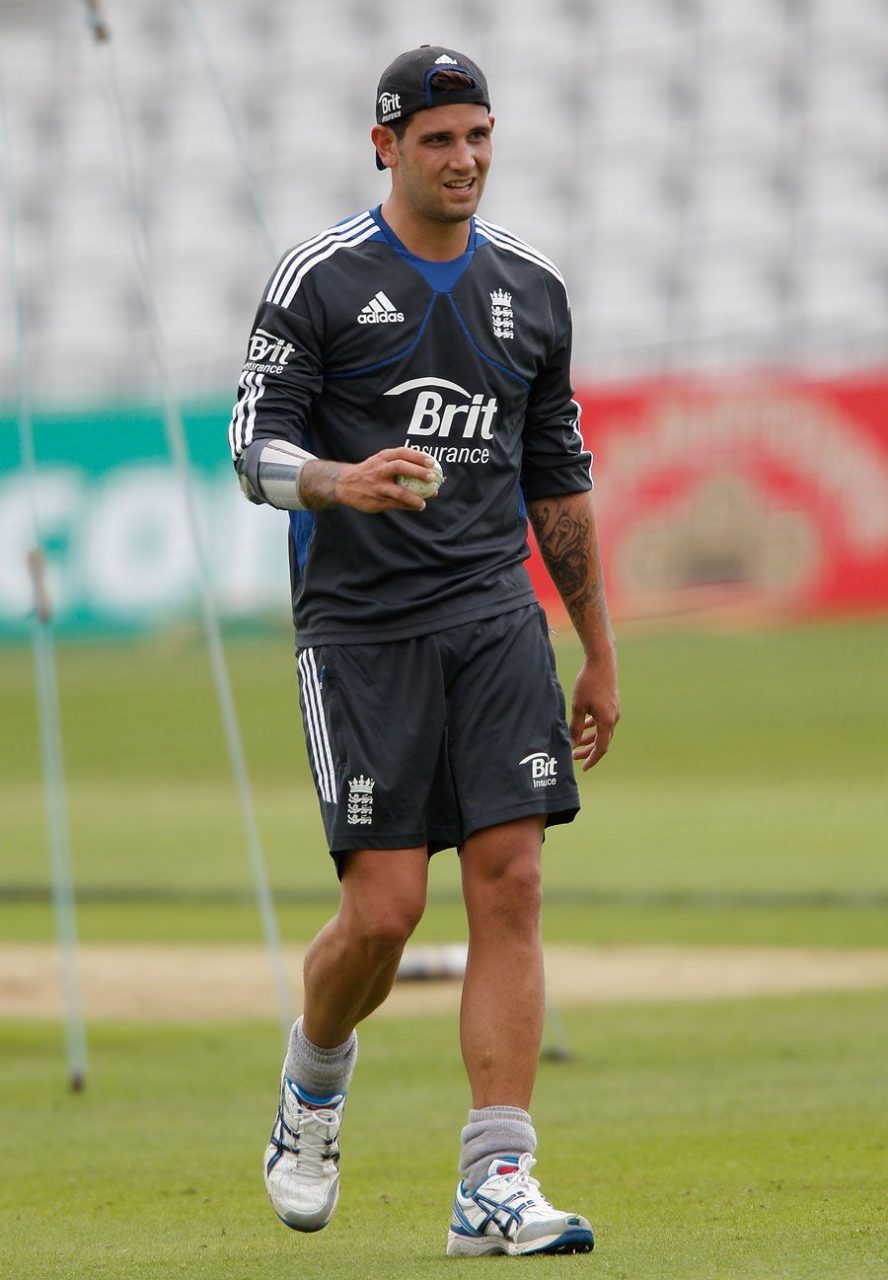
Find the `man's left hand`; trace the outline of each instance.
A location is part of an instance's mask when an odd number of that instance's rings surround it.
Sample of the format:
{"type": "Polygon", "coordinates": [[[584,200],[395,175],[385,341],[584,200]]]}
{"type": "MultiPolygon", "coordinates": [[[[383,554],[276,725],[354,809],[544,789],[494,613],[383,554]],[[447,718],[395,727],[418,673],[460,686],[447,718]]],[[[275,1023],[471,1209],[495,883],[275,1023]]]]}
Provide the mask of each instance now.
{"type": "Polygon", "coordinates": [[[616,658],[613,649],[606,649],[601,654],[587,657],[574,685],[570,727],[574,760],[581,763],[585,772],[595,765],[608,750],[620,715],[620,703],[617,678],[616,658]]]}

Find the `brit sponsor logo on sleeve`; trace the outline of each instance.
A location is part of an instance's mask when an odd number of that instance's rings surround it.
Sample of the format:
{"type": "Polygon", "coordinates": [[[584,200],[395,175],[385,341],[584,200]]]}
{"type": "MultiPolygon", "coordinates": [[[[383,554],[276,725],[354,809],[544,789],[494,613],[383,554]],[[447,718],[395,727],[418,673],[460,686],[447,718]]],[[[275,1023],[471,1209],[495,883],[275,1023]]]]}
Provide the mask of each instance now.
{"type": "Polygon", "coordinates": [[[519,766],[531,765],[531,777],[534,788],[552,786],[556,784],[557,760],[544,751],[538,751],[529,754],[519,761],[519,766]]]}
{"type": "Polygon", "coordinates": [[[244,368],[252,372],[269,373],[281,373],[296,349],[293,344],[278,336],[261,328],[257,328],[251,335],[247,359],[244,368]]]}

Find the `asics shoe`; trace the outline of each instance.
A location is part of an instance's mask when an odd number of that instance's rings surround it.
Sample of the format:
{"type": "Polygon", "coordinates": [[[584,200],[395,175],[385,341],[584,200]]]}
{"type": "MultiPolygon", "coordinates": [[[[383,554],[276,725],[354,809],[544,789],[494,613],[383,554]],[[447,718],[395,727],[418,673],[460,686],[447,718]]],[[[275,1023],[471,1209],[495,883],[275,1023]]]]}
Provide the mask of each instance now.
{"type": "Polygon", "coordinates": [[[529,1174],[535,1161],[529,1152],[518,1156],[501,1157],[491,1162],[486,1180],[471,1194],[461,1182],[457,1189],[447,1243],[447,1256],[468,1257],[499,1253],[511,1255],[586,1253],[594,1248],[592,1227],[584,1217],[556,1210],[541,1193],[538,1181],[529,1174]]]}
{"type": "Polygon", "coordinates": [[[263,1169],[265,1185],[274,1210],[285,1225],[301,1232],[315,1232],[326,1226],[335,1211],[339,1193],[339,1134],[345,1095],[339,1094],[324,1098],[312,1097],[284,1075],[282,1080],[280,1104],[268,1147],[265,1152],[263,1169]]]}

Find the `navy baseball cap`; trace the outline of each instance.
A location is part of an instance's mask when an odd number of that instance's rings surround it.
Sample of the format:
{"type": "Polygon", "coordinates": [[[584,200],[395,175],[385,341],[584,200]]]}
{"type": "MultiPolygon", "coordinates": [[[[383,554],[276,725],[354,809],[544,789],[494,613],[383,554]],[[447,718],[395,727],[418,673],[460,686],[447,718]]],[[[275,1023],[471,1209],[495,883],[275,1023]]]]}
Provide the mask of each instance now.
{"type": "MultiPolygon", "coordinates": [[[[378,124],[385,125],[404,119],[418,111],[442,105],[470,103],[490,108],[490,97],[485,76],[476,63],[461,53],[441,46],[424,45],[400,55],[382,72],[377,89],[376,118],[378,124]],[[460,71],[472,83],[437,89],[433,83],[434,76],[441,71],[460,71]]],[[[384,169],[377,152],[376,161],[378,169],[384,169]]]]}

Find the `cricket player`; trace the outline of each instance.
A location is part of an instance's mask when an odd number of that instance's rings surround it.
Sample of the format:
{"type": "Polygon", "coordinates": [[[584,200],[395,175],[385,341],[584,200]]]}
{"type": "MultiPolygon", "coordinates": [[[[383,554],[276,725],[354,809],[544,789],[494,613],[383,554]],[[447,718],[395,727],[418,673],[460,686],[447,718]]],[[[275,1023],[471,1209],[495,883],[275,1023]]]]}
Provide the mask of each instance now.
{"type": "Polygon", "coordinates": [[[545,827],[572,821],[580,808],[571,760],[591,768],[607,751],[619,714],[615,651],[605,600],[591,496],[590,464],[570,383],[571,325],[564,280],[552,262],[518,237],[476,215],[492,158],[493,121],[486,78],[473,60],[450,48],[426,45],[397,57],[379,79],[372,143],[391,184],[382,205],[357,214],[287,252],[273,271],[257,312],[230,426],[232,456],[246,497],[289,511],[289,550],[301,709],[328,844],[341,884],[340,908],[307,949],[304,1010],[291,1033],[263,1175],[273,1208],[286,1225],[313,1232],[329,1223],[339,1196],[340,1128],[357,1051],[356,1026],[386,999],[404,949],[424,910],[430,855],[447,848],[459,850],[469,941],[460,1017],[460,1041],[473,1104],[461,1136],[460,1172],[447,1239],[448,1255],[572,1253],[593,1249],[593,1232],[585,1217],[553,1208],[531,1174],[537,1141],[529,1110],[542,1037],[544,998],[540,921],[541,846],[545,827]],[[543,615],[526,572],[528,519],[585,650],[568,722],[543,615]]]}

